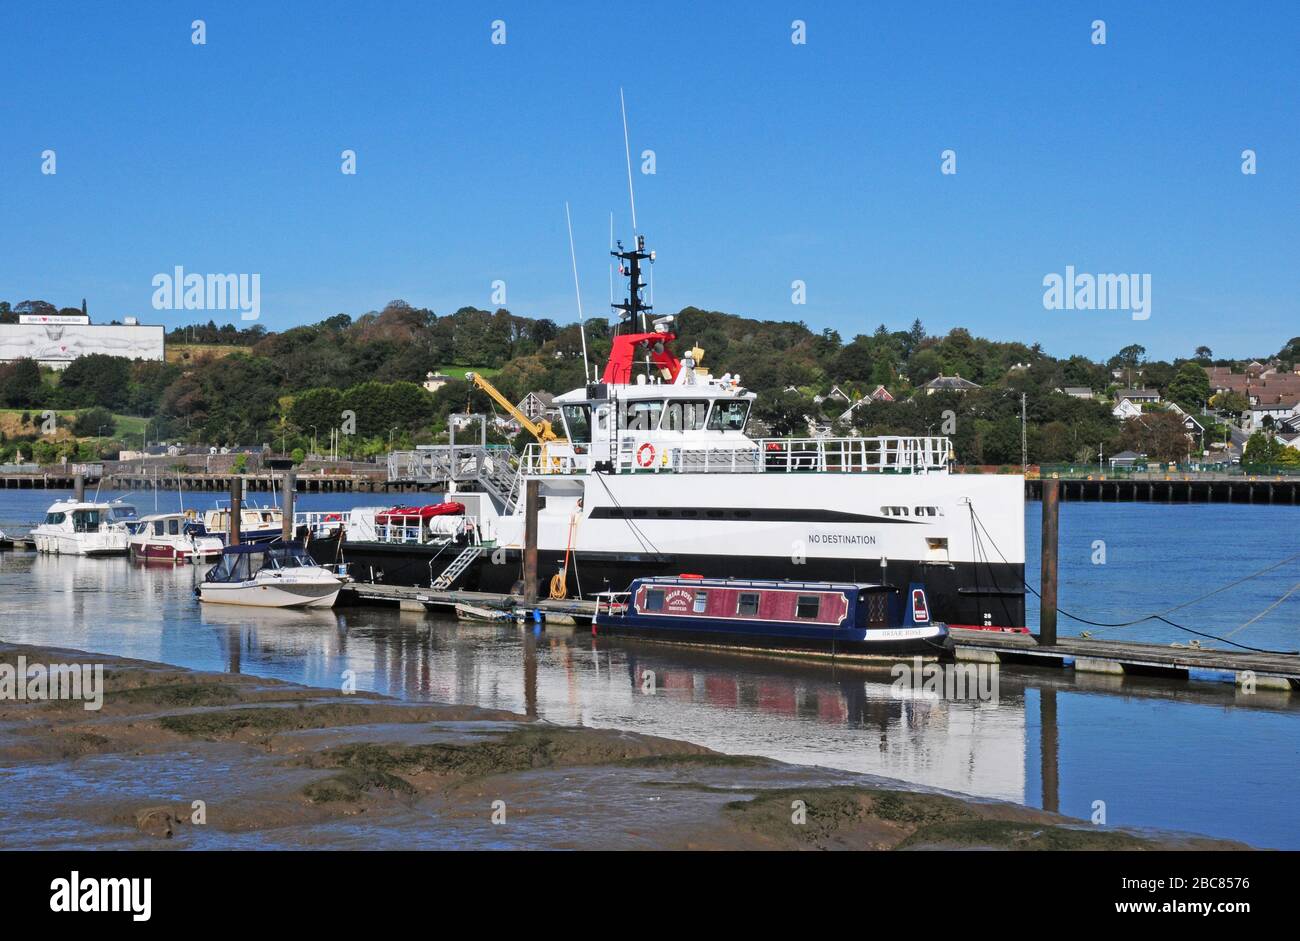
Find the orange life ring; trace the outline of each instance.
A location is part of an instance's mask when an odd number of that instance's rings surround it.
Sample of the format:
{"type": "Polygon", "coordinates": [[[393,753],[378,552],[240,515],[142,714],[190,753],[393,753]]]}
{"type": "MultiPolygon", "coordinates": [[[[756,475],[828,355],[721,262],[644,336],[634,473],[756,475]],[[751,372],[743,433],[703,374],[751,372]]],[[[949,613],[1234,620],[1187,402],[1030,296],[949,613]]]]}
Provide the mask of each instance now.
{"type": "Polygon", "coordinates": [[[638,449],[636,453],[636,459],[639,466],[644,468],[648,468],[652,466],[655,460],[655,450],[653,445],[647,442],[642,444],[638,449]]]}

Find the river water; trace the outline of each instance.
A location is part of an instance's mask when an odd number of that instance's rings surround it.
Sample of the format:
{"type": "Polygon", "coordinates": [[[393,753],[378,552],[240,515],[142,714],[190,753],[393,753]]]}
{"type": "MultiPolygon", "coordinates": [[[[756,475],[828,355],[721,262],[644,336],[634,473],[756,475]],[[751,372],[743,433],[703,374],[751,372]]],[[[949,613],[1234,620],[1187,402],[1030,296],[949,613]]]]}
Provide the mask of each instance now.
{"type": "MultiPolygon", "coordinates": [[[[192,592],[203,568],[143,566],[121,559],[89,559],[0,554],[0,641],[70,647],[209,670],[235,671],[336,688],[351,670],[358,687],[398,696],[527,712],[555,723],[615,727],[696,742],[721,751],[876,774],[943,789],[1092,817],[1103,803],[1107,824],[1189,831],[1271,847],[1300,849],[1300,817],[1294,784],[1300,767],[1300,696],[1262,692],[1247,696],[1213,675],[1186,683],[1149,679],[1075,676],[1059,670],[1002,667],[995,698],[933,699],[899,688],[888,671],[696,651],[668,645],[593,637],[586,630],[467,624],[448,618],[376,608],[349,608],[309,614],[199,605],[192,592]]],[[[1299,553],[1300,507],[1066,503],[1061,520],[1061,608],[1102,622],[1172,607],[1299,553]]],[[[1300,582],[1300,560],[1293,560],[1170,616],[1191,628],[1260,648],[1300,649],[1300,591],[1271,606],[1300,582]]],[[[0,529],[25,533],[58,494],[44,491],[0,491],[0,529]]],[[[1152,623],[1098,634],[1164,643],[1191,639],[1174,628],[1152,623]]],[[[335,494],[300,496],[299,510],[336,510],[383,498],[335,494]]],[[[1026,506],[1030,583],[1037,583],[1038,504],[1026,506]]],[[[125,494],[143,513],[155,510],[154,494],[125,494]]],[[[212,505],[215,494],[185,494],[188,507],[212,505]]],[[[160,493],[159,510],[179,507],[178,494],[160,493]]],[[[1076,633],[1081,626],[1063,618],[1061,633],[1076,633]]]]}

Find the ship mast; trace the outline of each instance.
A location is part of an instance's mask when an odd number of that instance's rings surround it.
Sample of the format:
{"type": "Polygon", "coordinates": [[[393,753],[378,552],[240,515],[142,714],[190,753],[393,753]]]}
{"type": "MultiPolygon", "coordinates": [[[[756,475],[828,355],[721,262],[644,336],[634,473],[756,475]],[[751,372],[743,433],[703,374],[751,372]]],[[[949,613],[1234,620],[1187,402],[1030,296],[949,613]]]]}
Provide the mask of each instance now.
{"type": "Polygon", "coordinates": [[[629,279],[627,296],[622,303],[612,303],[612,307],[619,312],[620,326],[626,325],[634,331],[647,332],[649,328],[646,318],[652,310],[651,306],[643,303],[642,292],[646,285],[641,276],[641,265],[644,260],[653,262],[654,253],[645,251],[645,236],[636,235],[636,248],[626,251],[621,240],[617,241],[617,249],[609,253],[620,260],[619,271],[629,279]]]}

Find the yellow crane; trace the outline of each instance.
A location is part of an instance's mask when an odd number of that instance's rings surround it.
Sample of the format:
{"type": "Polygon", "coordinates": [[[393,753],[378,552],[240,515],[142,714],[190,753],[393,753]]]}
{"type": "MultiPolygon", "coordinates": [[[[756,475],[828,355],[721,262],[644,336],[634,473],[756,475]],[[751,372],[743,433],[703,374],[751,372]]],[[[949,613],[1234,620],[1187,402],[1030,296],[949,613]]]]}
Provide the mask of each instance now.
{"type": "Polygon", "coordinates": [[[474,372],[467,372],[465,377],[473,386],[483,391],[512,416],[516,421],[542,444],[563,444],[568,443],[555,433],[550,422],[546,418],[536,423],[515,406],[493,385],[484,377],[474,372]]]}

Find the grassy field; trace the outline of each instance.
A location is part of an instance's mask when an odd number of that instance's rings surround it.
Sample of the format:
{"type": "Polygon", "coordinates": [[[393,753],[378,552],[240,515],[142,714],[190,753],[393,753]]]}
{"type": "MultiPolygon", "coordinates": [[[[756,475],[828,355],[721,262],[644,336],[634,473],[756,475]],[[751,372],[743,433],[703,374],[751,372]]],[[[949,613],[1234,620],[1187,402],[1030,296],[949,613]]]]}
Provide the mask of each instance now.
{"type": "Polygon", "coordinates": [[[203,355],[221,358],[237,353],[248,353],[252,347],[224,344],[186,343],[167,343],[165,350],[165,358],[168,363],[182,363],[189,362],[203,355]]]}
{"type": "MultiPolygon", "coordinates": [[[[20,434],[31,434],[38,430],[40,416],[44,409],[34,407],[26,409],[8,408],[0,408],[0,430],[7,438],[20,434]],[[31,422],[24,427],[21,419],[24,413],[29,415],[31,422]]],[[[138,439],[144,433],[147,420],[145,417],[114,414],[114,425],[111,436],[121,439],[138,439]]],[[[70,423],[81,410],[70,410],[62,409],[57,411],[61,424],[70,423]]]]}

